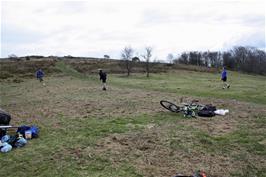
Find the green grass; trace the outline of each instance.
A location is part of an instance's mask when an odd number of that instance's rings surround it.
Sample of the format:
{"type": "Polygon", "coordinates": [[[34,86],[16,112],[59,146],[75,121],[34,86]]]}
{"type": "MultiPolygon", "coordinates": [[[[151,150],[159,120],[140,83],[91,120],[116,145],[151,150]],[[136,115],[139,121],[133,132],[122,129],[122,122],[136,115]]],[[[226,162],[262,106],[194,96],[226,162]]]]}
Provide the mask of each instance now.
{"type": "Polygon", "coordinates": [[[39,82],[33,79],[25,79],[22,83],[1,82],[1,107],[12,114],[12,125],[30,125],[34,124],[40,127],[40,137],[32,140],[23,148],[13,150],[6,154],[0,153],[0,173],[6,176],[128,176],[136,177],[145,176],[172,176],[178,171],[182,173],[190,174],[192,170],[203,169],[212,176],[263,176],[266,172],[265,166],[266,146],[265,81],[265,77],[248,75],[229,72],[231,86],[230,90],[222,90],[219,75],[215,74],[180,71],[174,73],[152,74],[150,78],[146,78],[145,75],[137,74],[127,78],[122,75],[108,74],[108,92],[103,92],[100,88],[100,84],[96,75],[84,75],[59,61],[56,66],[63,73],[45,78],[46,86],[42,86],[39,82]],[[172,113],[165,110],[159,104],[160,98],[177,98],[184,95],[193,98],[199,98],[224,99],[224,106],[230,106],[230,116],[203,119],[193,119],[185,118],[180,114],[172,113]],[[242,118],[237,115],[243,113],[247,114],[249,118],[242,118]],[[235,100],[246,102],[238,102],[234,106],[235,100]],[[112,137],[116,137],[117,141],[112,141],[112,137]],[[222,128],[226,126],[229,130],[222,128]]]}
{"type": "Polygon", "coordinates": [[[139,130],[143,129],[146,124],[170,120],[174,120],[172,116],[158,116],[152,117],[145,115],[132,118],[125,118],[99,119],[95,118],[83,119],[77,119],[74,121],[68,122],[69,118],[59,115],[53,118],[56,119],[56,123],[60,125],[60,127],[52,128],[54,122],[45,122],[45,126],[41,124],[37,125],[41,128],[41,136],[37,139],[31,140],[25,148],[17,149],[7,154],[0,154],[1,160],[1,169],[5,171],[5,176],[36,176],[88,176],[104,176],[108,174],[108,176],[143,176],[136,172],[133,166],[126,162],[123,162],[119,168],[114,168],[106,156],[94,156],[90,157],[90,153],[85,150],[89,147],[94,148],[98,139],[114,133],[124,133],[130,131],[139,130]],[[75,153],[77,149],[84,152],[79,155],[75,153]],[[18,169],[18,172],[14,175],[14,169],[18,169]],[[21,171],[22,168],[25,171],[21,171]]]}
{"type": "Polygon", "coordinates": [[[86,75],[82,73],[79,72],[73,68],[69,65],[65,64],[65,62],[64,61],[60,61],[56,63],[55,68],[57,69],[66,75],[83,80],[96,80],[96,77],[93,75],[86,75]]]}
{"type": "Polygon", "coordinates": [[[117,75],[113,75],[110,77],[111,83],[121,86],[149,90],[154,90],[158,91],[175,93],[177,95],[184,95],[202,97],[210,97],[226,99],[234,99],[244,101],[257,103],[262,104],[266,104],[266,76],[257,76],[235,73],[237,72],[229,72],[229,82],[231,86],[229,90],[222,90],[222,83],[219,74],[205,73],[194,72],[188,71],[181,71],[176,73],[156,74],[151,74],[151,78],[147,78],[143,75],[138,74],[128,78],[117,75]]]}

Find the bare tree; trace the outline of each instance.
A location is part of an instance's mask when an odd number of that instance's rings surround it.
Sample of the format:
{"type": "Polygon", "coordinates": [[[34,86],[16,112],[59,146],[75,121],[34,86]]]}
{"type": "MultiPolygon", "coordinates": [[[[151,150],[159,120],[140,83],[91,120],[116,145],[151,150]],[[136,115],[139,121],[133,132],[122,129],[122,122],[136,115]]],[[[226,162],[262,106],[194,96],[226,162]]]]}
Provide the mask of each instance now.
{"type": "Polygon", "coordinates": [[[110,59],[110,56],[108,55],[104,55],[104,59],[110,59]]]}
{"type": "Polygon", "coordinates": [[[11,60],[16,61],[20,61],[22,59],[20,58],[16,55],[15,54],[11,54],[7,56],[9,57],[8,58],[11,60]]]}
{"type": "Polygon", "coordinates": [[[208,57],[210,61],[211,66],[214,67],[218,67],[218,52],[216,51],[212,52],[210,52],[208,53],[208,57]]]}
{"type": "Polygon", "coordinates": [[[132,65],[131,66],[131,62],[130,60],[132,59],[133,51],[132,47],[128,46],[124,48],[121,52],[121,56],[124,61],[125,61],[125,65],[127,70],[127,76],[129,76],[131,71],[132,65]]]}
{"type": "Polygon", "coordinates": [[[150,65],[149,66],[151,55],[152,57],[152,47],[146,47],[145,50],[145,54],[141,56],[145,59],[146,63],[146,71],[147,75],[145,76],[149,77],[150,65]]]}
{"type": "Polygon", "coordinates": [[[179,60],[174,61],[177,63],[185,64],[189,64],[189,53],[183,52],[178,59],[179,60]]]}
{"type": "Polygon", "coordinates": [[[18,58],[17,55],[13,54],[8,55],[8,58],[13,59],[17,59],[18,58]]]}
{"type": "Polygon", "coordinates": [[[173,63],[174,55],[171,53],[170,52],[167,56],[167,61],[168,59],[169,63],[173,63]]]}

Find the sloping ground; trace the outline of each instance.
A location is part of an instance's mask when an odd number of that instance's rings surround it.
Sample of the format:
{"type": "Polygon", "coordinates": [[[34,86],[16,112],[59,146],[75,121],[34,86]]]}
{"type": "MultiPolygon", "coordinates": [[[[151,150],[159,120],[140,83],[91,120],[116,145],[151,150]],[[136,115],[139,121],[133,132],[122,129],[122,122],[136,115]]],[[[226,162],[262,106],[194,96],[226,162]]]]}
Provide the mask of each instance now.
{"type": "MultiPolygon", "coordinates": [[[[121,60],[108,59],[86,58],[81,58],[51,57],[53,58],[46,57],[39,59],[34,58],[30,58],[30,60],[26,60],[25,58],[18,60],[0,59],[0,66],[1,70],[0,75],[0,79],[4,79],[20,77],[24,78],[27,77],[34,77],[34,73],[35,73],[37,69],[41,68],[45,73],[49,75],[57,73],[61,71],[57,66],[59,62],[59,66],[62,62],[63,63],[70,66],[80,73],[97,73],[99,68],[103,69],[109,73],[127,73],[126,66],[125,62],[121,60]]],[[[181,69],[184,70],[198,71],[207,72],[216,72],[216,69],[212,68],[212,69],[204,67],[193,66],[185,65],[178,65],[180,64],[175,65],[162,63],[154,63],[150,62],[150,73],[157,73],[169,71],[170,69],[177,70],[181,69]]],[[[146,64],[145,62],[130,62],[131,72],[136,73],[145,73],[146,64]]]]}
{"type": "MultiPolygon", "coordinates": [[[[41,133],[38,139],[31,140],[26,147],[14,150],[7,154],[0,154],[0,173],[6,176],[172,176],[177,172],[189,174],[198,169],[202,169],[212,176],[222,177],[235,176],[263,176],[266,172],[266,164],[265,123],[266,113],[265,104],[258,104],[240,101],[243,97],[237,96],[233,99],[220,99],[220,90],[208,97],[200,97],[194,92],[190,90],[191,84],[186,82],[194,79],[193,73],[188,73],[191,77],[185,77],[185,73],[174,73],[165,76],[155,75],[149,81],[142,76],[135,76],[131,78],[126,78],[119,75],[109,75],[109,86],[107,92],[102,91],[96,76],[85,76],[66,66],[59,65],[60,71],[71,76],[54,76],[45,78],[46,86],[41,85],[37,80],[27,79],[20,83],[1,82],[1,107],[11,113],[13,125],[36,124],[41,128],[41,133]],[[231,111],[229,115],[210,118],[188,119],[179,114],[169,112],[161,107],[159,102],[163,98],[177,103],[181,100],[186,101],[197,99],[204,104],[211,103],[220,108],[227,108],[231,111]],[[183,85],[172,82],[177,78],[182,79],[183,85]],[[185,87],[188,91],[187,96],[180,94],[185,87]],[[179,88],[174,92],[171,87],[177,84],[179,88]],[[163,89],[158,89],[164,79],[163,89]],[[134,87],[134,83],[141,84],[134,87]],[[193,96],[188,96],[190,92],[193,96]]],[[[207,81],[212,82],[212,75],[202,75],[207,81]]],[[[197,86],[212,90],[212,87],[206,87],[194,81],[197,86]]],[[[253,84],[261,85],[260,82],[252,78],[253,84]]],[[[238,83],[242,85],[251,82],[248,80],[238,83]]],[[[238,89],[243,95],[243,88],[239,87],[238,89]]],[[[228,94],[236,91],[226,90],[228,94]]]]}
{"type": "Polygon", "coordinates": [[[37,61],[0,61],[0,66],[1,70],[0,75],[0,79],[5,79],[15,77],[24,77],[22,78],[29,77],[34,77],[35,72],[40,68],[44,69],[46,73],[46,74],[55,73],[59,72],[59,70],[55,67],[56,61],[52,60],[39,60],[37,61]]]}

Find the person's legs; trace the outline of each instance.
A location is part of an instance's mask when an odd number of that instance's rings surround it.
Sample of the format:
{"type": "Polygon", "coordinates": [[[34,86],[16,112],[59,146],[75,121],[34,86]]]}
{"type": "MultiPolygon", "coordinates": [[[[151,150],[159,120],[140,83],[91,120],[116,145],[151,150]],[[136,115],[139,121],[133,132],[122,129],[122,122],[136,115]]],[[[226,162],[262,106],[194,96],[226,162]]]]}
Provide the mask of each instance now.
{"type": "Polygon", "coordinates": [[[223,89],[228,88],[230,88],[230,84],[225,81],[223,81],[223,89]]]}
{"type": "Polygon", "coordinates": [[[225,89],[226,87],[225,82],[223,80],[223,84],[222,88],[225,89]]]}
{"type": "Polygon", "coordinates": [[[103,88],[101,89],[106,90],[106,82],[107,81],[103,80],[102,85],[103,88]]]}
{"type": "Polygon", "coordinates": [[[230,88],[230,84],[226,82],[227,86],[227,88],[230,88]]]}
{"type": "Polygon", "coordinates": [[[225,82],[223,78],[222,81],[222,88],[225,89],[225,82]]]}
{"type": "Polygon", "coordinates": [[[223,89],[231,87],[230,86],[227,82],[227,77],[226,77],[222,79],[223,83],[223,89]]]}

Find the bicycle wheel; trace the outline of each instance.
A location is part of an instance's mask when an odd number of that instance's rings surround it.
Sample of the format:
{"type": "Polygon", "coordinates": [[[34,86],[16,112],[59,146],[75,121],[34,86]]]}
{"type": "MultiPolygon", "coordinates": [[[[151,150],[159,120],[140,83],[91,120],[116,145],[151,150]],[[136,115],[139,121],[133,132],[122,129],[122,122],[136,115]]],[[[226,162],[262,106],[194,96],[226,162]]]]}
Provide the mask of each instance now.
{"type": "Polygon", "coordinates": [[[170,101],[161,100],[160,103],[163,107],[172,112],[176,112],[176,113],[181,111],[181,108],[173,103],[169,102],[170,101]]]}

